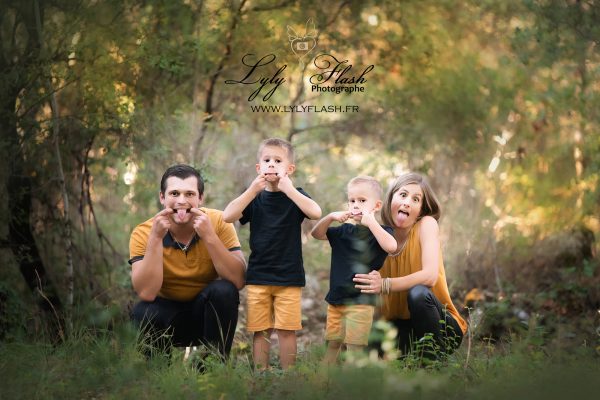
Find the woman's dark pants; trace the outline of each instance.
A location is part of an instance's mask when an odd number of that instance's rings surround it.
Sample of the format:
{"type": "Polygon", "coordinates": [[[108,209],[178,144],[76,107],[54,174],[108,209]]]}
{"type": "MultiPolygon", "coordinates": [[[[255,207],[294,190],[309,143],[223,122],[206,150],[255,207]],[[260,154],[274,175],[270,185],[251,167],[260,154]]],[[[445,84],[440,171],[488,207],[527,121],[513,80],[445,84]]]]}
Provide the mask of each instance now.
{"type": "Polygon", "coordinates": [[[416,351],[431,359],[450,354],[460,346],[463,338],[463,333],[458,323],[438,300],[429,288],[423,285],[417,285],[408,291],[407,301],[411,318],[407,320],[399,319],[389,321],[398,329],[397,344],[399,349],[405,355],[412,351],[416,351]]]}

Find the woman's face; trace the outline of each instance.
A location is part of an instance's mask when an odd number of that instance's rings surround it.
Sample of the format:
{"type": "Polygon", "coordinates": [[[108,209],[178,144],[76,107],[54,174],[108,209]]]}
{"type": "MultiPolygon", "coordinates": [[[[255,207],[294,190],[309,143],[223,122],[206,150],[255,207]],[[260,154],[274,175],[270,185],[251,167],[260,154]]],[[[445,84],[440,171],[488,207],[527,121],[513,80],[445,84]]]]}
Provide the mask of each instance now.
{"type": "Polygon", "coordinates": [[[394,193],[391,202],[391,215],[396,228],[410,228],[417,220],[420,215],[422,207],[424,194],[419,184],[407,184],[394,193]]]}

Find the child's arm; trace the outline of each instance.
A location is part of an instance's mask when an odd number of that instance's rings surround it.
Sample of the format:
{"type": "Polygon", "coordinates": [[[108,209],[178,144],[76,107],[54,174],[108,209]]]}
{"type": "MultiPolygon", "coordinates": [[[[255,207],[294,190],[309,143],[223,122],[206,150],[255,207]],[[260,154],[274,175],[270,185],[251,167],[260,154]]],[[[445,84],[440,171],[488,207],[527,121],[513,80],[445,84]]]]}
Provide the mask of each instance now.
{"type": "Polygon", "coordinates": [[[293,185],[292,181],[287,174],[280,178],[278,184],[278,188],[288,196],[302,211],[309,219],[317,219],[321,217],[322,213],[321,209],[315,201],[299,192],[293,185]]]}
{"type": "Polygon", "coordinates": [[[327,230],[330,225],[333,221],[337,221],[341,223],[345,222],[349,217],[350,213],[346,211],[341,211],[337,212],[333,212],[329,214],[320,220],[311,231],[311,235],[315,238],[321,240],[327,240],[327,230]]]}
{"type": "Polygon", "coordinates": [[[260,174],[251,184],[246,191],[245,191],[238,197],[229,203],[223,212],[222,216],[224,221],[228,223],[231,223],[240,219],[244,210],[250,203],[266,186],[266,181],[264,175],[260,174]]]}
{"type": "Polygon", "coordinates": [[[387,232],[377,221],[374,215],[374,211],[367,213],[363,211],[363,216],[360,223],[365,226],[367,226],[375,237],[382,249],[388,253],[395,253],[397,248],[397,242],[393,235],[387,232]]]}
{"type": "MultiPolygon", "coordinates": [[[[398,277],[391,278],[390,287],[391,292],[396,292],[405,291],[417,285],[424,285],[428,287],[433,287],[438,279],[439,273],[439,257],[441,257],[440,251],[439,228],[437,221],[432,216],[426,216],[422,218],[419,240],[421,244],[422,269],[407,275],[398,277]]],[[[363,293],[380,293],[381,289],[382,279],[379,271],[372,271],[368,274],[356,274],[353,280],[356,284],[355,287],[363,293]]]]}

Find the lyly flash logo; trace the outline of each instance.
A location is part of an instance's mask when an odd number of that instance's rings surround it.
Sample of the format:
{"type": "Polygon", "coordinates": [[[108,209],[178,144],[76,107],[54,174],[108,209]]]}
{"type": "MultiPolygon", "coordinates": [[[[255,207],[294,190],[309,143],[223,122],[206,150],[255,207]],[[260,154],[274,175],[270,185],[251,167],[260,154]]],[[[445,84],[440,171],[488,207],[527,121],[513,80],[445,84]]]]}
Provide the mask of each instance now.
{"type": "Polygon", "coordinates": [[[309,18],[306,23],[305,27],[304,36],[297,33],[292,26],[288,25],[287,28],[288,35],[292,51],[298,57],[300,65],[303,69],[304,63],[303,58],[311,52],[316,47],[317,41],[317,32],[312,18],[309,18]]]}

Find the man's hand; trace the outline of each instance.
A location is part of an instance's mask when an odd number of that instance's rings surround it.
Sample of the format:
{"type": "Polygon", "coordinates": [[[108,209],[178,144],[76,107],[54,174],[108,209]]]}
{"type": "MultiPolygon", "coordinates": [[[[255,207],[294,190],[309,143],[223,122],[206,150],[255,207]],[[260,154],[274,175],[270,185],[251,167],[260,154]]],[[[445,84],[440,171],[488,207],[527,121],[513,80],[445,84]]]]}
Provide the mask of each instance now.
{"type": "MultiPolygon", "coordinates": [[[[190,212],[194,214],[193,225],[195,231],[200,237],[205,245],[216,271],[219,277],[230,281],[239,289],[243,288],[245,281],[245,275],[246,265],[244,257],[241,250],[231,250],[226,248],[220,236],[222,234],[216,232],[207,213],[198,208],[192,208],[190,212]]],[[[230,226],[225,229],[231,229],[232,233],[235,234],[234,226],[230,226]]]]}
{"type": "Polygon", "coordinates": [[[291,191],[295,190],[295,188],[292,182],[287,173],[284,174],[284,175],[280,177],[278,183],[277,182],[278,189],[287,195],[291,191]]]}
{"type": "Polygon", "coordinates": [[[256,195],[261,192],[266,188],[267,182],[265,175],[261,173],[254,180],[251,184],[250,186],[250,190],[256,195]]]}
{"type": "Polygon", "coordinates": [[[203,239],[207,238],[215,233],[214,229],[207,214],[199,208],[193,208],[189,211],[194,214],[193,225],[194,230],[195,230],[199,237],[203,238],[203,239]]]}
{"type": "Polygon", "coordinates": [[[170,227],[171,223],[169,217],[173,213],[173,209],[167,207],[156,214],[153,220],[152,228],[151,229],[150,236],[153,236],[158,239],[162,240],[168,231],[170,227]]]}

